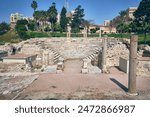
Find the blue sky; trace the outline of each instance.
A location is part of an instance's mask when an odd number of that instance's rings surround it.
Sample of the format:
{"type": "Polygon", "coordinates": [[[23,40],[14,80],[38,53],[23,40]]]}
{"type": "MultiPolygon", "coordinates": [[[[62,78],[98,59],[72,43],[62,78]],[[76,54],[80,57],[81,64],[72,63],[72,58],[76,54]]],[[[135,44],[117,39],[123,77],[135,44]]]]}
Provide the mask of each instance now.
{"type": "MultiPolygon", "coordinates": [[[[134,7],[138,6],[141,0],[68,0],[69,4],[69,10],[75,9],[78,5],[81,5],[85,10],[85,19],[90,20],[94,20],[94,23],[97,24],[103,24],[103,21],[106,20],[110,20],[112,19],[119,14],[120,11],[123,10],[127,9],[129,7],[134,7]]],[[[33,12],[33,8],[32,10],[31,5],[32,0],[0,0],[0,22],[4,21],[9,22],[9,17],[11,13],[19,12],[20,13],[24,14],[24,16],[32,16],[33,12]]],[[[61,10],[65,0],[36,0],[38,3],[38,10],[46,10],[50,7],[52,2],[55,2],[58,12],[60,13],[61,10]]]]}

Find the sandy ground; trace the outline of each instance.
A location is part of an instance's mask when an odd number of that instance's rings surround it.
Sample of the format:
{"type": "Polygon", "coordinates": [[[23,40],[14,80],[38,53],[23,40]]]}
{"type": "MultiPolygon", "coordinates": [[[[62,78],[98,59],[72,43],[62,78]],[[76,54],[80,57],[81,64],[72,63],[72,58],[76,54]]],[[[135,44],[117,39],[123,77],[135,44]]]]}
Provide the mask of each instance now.
{"type": "Polygon", "coordinates": [[[65,63],[65,68],[63,73],[61,74],[41,74],[37,80],[35,81],[28,87],[23,91],[21,93],[16,99],[48,99],[99,99],[150,99],[150,78],[144,78],[138,77],[137,80],[137,90],[139,94],[138,96],[129,96],[127,93],[128,89],[127,88],[128,79],[126,74],[120,71],[116,68],[114,67],[110,68],[110,73],[108,74],[80,74],[82,62],[78,60],[70,60],[65,63]]]}

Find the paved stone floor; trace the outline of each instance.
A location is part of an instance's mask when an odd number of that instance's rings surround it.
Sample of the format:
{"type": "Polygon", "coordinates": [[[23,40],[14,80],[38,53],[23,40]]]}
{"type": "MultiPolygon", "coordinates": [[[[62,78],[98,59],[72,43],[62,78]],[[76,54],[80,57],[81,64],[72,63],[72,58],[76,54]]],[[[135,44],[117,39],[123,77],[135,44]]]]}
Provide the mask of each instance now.
{"type": "Polygon", "coordinates": [[[81,67],[81,61],[77,60],[71,61],[72,60],[65,62],[65,66],[64,73],[60,74],[41,74],[37,80],[35,81],[20,94],[17,98],[18,99],[150,99],[150,78],[137,78],[137,89],[139,93],[139,96],[135,96],[133,97],[128,95],[127,92],[127,84],[128,80],[127,78],[127,74],[124,73],[120,71],[116,68],[114,67],[110,68],[110,73],[108,74],[82,74],[80,73],[81,67]]]}
{"type": "Polygon", "coordinates": [[[65,66],[64,70],[64,74],[80,74],[81,73],[82,65],[82,61],[77,59],[75,60],[68,60],[66,61],[64,66],[65,66]]]}

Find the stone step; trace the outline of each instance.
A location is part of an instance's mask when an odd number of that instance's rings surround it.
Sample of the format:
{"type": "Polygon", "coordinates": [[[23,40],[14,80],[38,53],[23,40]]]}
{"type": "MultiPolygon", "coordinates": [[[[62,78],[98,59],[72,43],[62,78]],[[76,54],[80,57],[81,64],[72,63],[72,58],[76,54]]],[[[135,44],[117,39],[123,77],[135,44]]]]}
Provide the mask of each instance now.
{"type": "Polygon", "coordinates": [[[90,56],[93,60],[95,57],[96,56],[90,55],[90,56]]]}
{"type": "Polygon", "coordinates": [[[92,60],[92,57],[91,56],[87,57],[92,60]]]}
{"type": "Polygon", "coordinates": [[[58,59],[53,59],[54,64],[55,63],[58,63],[58,59]]]}
{"type": "Polygon", "coordinates": [[[55,57],[53,58],[59,58],[61,56],[58,54],[53,56],[55,57]]]}
{"type": "Polygon", "coordinates": [[[57,52],[53,51],[53,54],[59,54],[57,52]]]}

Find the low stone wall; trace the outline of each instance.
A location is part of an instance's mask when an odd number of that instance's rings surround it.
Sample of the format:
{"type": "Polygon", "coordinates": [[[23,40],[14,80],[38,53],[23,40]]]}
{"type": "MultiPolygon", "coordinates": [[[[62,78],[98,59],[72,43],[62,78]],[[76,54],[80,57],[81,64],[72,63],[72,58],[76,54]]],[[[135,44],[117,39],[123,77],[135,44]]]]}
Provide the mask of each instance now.
{"type": "Polygon", "coordinates": [[[83,59],[83,64],[81,72],[83,74],[97,74],[101,73],[101,69],[96,66],[94,66],[91,64],[91,60],[89,59],[83,59]]]}
{"type": "Polygon", "coordinates": [[[121,70],[126,73],[129,73],[129,59],[124,58],[120,57],[119,63],[119,67],[120,69],[121,70]]]}
{"type": "Polygon", "coordinates": [[[147,57],[147,58],[140,59],[138,62],[137,67],[137,75],[140,76],[150,76],[150,58],[147,57]]]}
{"type": "Polygon", "coordinates": [[[129,51],[126,46],[126,45],[120,42],[118,44],[113,46],[109,48],[108,47],[106,58],[107,56],[106,61],[106,66],[108,67],[115,66],[119,66],[119,59],[120,57],[127,58],[129,57],[129,51]]]}

